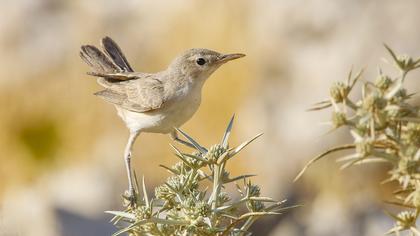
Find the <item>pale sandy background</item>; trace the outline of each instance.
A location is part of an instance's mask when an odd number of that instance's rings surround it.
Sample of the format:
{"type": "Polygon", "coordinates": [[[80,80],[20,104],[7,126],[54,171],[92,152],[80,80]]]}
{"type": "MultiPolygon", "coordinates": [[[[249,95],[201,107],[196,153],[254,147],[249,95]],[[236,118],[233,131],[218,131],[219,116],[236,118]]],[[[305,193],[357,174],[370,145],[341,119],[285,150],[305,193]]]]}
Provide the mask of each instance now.
{"type": "MultiPolygon", "coordinates": [[[[231,144],[236,144],[260,132],[266,134],[250,147],[231,166],[233,173],[255,173],[260,175],[254,179],[261,184],[264,194],[280,199],[289,198],[290,204],[303,203],[304,207],[279,217],[270,217],[256,224],[253,229],[255,235],[366,236],[382,235],[393,223],[382,213],[383,202],[388,197],[390,186],[377,184],[385,177],[386,166],[365,166],[340,172],[334,160],[325,160],[312,167],[302,180],[292,184],[293,178],[306,161],[325,148],[350,140],[344,130],[324,136],[330,127],[318,125],[329,118],[329,112],[305,113],[309,105],[326,97],[330,82],[344,79],[352,65],[356,70],[366,66],[366,78],[374,78],[378,64],[390,70],[391,66],[382,61],[381,57],[388,57],[382,45],[384,41],[396,50],[416,56],[420,55],[420,2],[413,0],[335,0],[297,0],[155,1],[133,0],[110,1],[60,0],[2,0],[0,11],[0,236],[110,235],[114,230],[103,210],[120,209],[120,195],[127,185],[122,155],[127,136],[127,131],[112,107],[91,94],[99,89],[94,80],[85,75],[88,68],[79,60],[78,51],[81,44],[97,44],[101,37],[107,35],[119,42],[136,70],[151,72],[163,69],[175,55],[190,47],[203,47],[225,52],[240,52],[248,54],[245,58],[228,64],[215,73],[205,86],[202,106],[196,115],[182,128],[208,146],[218,141],[230,116],[236,112],[237,118],[231,144]]],[[[157,166],[161,163],[169,165],[176,161],[169,147],[169,136],[147,134],[140,137],[135,147],[134,162],[137,172],[145,176],[150,189],[166,179],[167,173],[157,166]]],[[[408,81],[409,91],[417,91],[419,74],[414,74],[408,81]]]]}

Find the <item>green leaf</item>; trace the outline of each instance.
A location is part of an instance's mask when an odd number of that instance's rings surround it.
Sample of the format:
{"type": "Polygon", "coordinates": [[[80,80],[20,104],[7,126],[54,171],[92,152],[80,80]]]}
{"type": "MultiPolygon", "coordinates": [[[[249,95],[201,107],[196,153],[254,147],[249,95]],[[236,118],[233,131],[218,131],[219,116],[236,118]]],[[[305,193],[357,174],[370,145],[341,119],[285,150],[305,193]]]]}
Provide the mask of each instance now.
{"type": "Polygon", "coordinates": [[[146,189],[145,183],[145,179],[143,175],[142,182],[142,186],[144,198],[146,206],[148,207],[150,206],[149,204],[149,200],[148,195],[146,189]]]}
{"type": "Polygon", "coordinates": [[[311,165],[322,158],[331,153],[338,151],[350,149],[354,149],[355,148],[355,144],[346,144],[348,145],[344,145],[332,148],[326,151],[315,157],[307,163],[304,167],[295,178],[294,181],[294,182],[298,180],[311,165]]]}
{"type": "Polygon", "coordinates": [[[175,129],[179,132],[186,138],[187,138],[194,147],[203,154],[206,154],[207,152],[207,150],[199,144],[191,137],[180,129],[176,128],[175,129]]]}
{"type": "Polygon", "coordinates": [[[269,197],[249,197],[249,200],[251,200],[265,202],[275,202],[277,201],[269,197]]]}
{"type": "Polygon", "coordinates": [[[190,163],[186,160],[184,156],[180,151],[180,150],[176,148],[176,147],[171,144],[169,144],[175,151],[176,152],[176,156],[182,160],[185,164],[192,168],[193,168],[190,163]]]}
{"type": "Polygon", "coordinates": [[[275,212],[249,212],[247,213],[246,213],[240,216],[239,219],[244,219],[249,217],[258,216],[276,215],[279,215],[283,213],[275,212]]]}
{"type": "Polygon", "coordinates": [[[329,100],[328,103],[319,104],[315,104],[310,108],[306,109],[306,111],[315,111],[324,109],[332,106],[332,104],[329,100]]]}
{"type": "Polygon", "coordinates": [[[198,156],[186,153],[182,153],[183,156],[186,156],[191,158],[196,159],[205,163],[207,163],[209,162],[205,159],[198,156]]]}
{"type": "Polygon", "coordinates": [[[137,226],[148,222],[148,221],[146,218],[145,220],[141,220],[134,223],[118,231],[111,236],[118,236],[131,230],[137,226]]]}
{"type": "Polygon", "coordinates": [[[175,175],[176,175],[180,174],[175,170],[171,168],[161,164],[159,166],[165,169],[171,173],[175,175]]]}
{"type": "Polygon", "coordinates": [[[397,64],[399,66],[400,66],[400,62],[399,62],[398,58],[391,48],[386,44],[384,42],[384,46],[386,49],[391,55],[393,59],[397,64]]]}
{"type": "Polygon", "coordinates": [[[111,214],[117,216],[123,217],[128,219],[135,220],[136,218],[134,214],[126,212],[118,211],[105,211],[105,213],[111,214]]]}
{"type": "Polygon", "coordinates": [[[230,152],[229,153],[229,157],[232,157],[238,153],[249,144],[253,141],[259,137],[263,135],[263,133],[260,133],[249,140],[244,142],[237,147],[233,150],[230,152]]]}
{"type": "MultiPolygon", "coordinates": [[[[351,91],[352,88],[353,90],[353,88],[356,83],[361,77],[364,71],[364,69],[363,69],[359,71],[357,75],[353,78],[353,82],[350,83],[352,84],[348,84],[348,85],[351,91]]],[[[351,76],[351,73],[348,75],[351,76]]],[[[349,79],[351,78],[350,76],[349,79]]]]}
{"type": "Polygon", "coordinates": [[[222,147],[227,148],[228,144],[228,140],[231,133],[231,131],[232,129],[235,116],[235,113],[231,118],[225,132],[223,137],[222,140],[221,145],[222,143],[222,147]]]}
{"type": "Polygon", "coordinates": [[[159,224],[174,225],[187,225],[191,222],[187,221],[175,220],[164,219],[152,217],[147,221],[159,224]]]}
{"type": "Polygon", "coordinates": [[[231,150],[227,150],[221,155],[220,156],[217,161],[218,166],[219,165],[223,163],[228,160],[228,159],[230,156],[229,154],[231,150]]]}
{"type": "Polygon", "coordinates": [[[246,174],[248,175],[243,175],[228,179],[228,180],[224,182],[225,184],[237,181],[243,179],[244,179],[256,176],[257,175],[250,174],[246,174]]]}

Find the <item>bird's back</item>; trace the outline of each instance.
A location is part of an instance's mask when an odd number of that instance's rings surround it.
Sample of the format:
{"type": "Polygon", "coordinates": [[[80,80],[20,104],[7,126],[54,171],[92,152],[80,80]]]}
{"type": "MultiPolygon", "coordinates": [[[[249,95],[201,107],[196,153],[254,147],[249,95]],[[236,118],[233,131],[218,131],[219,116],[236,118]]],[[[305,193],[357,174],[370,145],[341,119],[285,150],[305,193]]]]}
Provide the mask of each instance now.
{"type": "Polygon", "coordinates": [[[118,45],[110,37],[105,37],[101,42],[103,51],[91,45],[82,46],[80,54],[81,58],[94,70],[88,74],[99,77],[97,82],[107,88],[94,94],[115,105],[134,112],[147,112],[161,107],[164,102],[164,87],[163,83],[159,78],[158,74],[151,74],[138,72],[134,72],[118,45]]]}

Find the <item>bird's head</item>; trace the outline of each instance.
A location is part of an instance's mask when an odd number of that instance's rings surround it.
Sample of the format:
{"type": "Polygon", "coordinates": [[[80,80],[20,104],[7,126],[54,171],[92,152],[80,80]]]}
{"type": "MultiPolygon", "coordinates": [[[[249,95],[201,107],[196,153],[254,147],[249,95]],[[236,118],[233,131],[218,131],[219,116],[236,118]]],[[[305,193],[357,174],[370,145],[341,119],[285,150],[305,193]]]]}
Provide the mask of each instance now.
{"type": "Polygon", "coordinates": [[[188,50],[176,58],[170,65],[170,69],[178,70],[183,74],[195,80],[204,80],[208,78],[213,72],[223,64],[229,61],[240,58],[245,56],[245,54],[236,53],[232,54],[224,54],[214,51],[207,49],[194,48],[188,50]]]}

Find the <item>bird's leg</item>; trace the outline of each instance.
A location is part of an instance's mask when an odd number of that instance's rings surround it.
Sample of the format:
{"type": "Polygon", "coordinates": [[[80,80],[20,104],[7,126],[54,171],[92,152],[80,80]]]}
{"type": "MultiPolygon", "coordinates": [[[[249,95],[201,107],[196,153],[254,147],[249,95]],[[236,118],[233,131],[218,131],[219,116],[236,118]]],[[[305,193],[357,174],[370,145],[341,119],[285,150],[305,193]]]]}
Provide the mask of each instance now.
{"type": "Polygon", "coordinates": [[[178,134],[176,130],[173,130],[170,135],[172,139],[173,140],[178,142],[182,144],[192,148],[195,149],[194,145],[193,145],[190,143],[178,137],[178,134]]]}
{"type": "Polygon", "coordinates": [[[130,135],[124,152],[124,156],[126,168],[128,179],[129,188],[128,191],[128,199],[130,202],[130,206],[132,206],[133,207],[136,202],[136,197],[135,190],[132,177],[131,162],[131,153],[133,145],[140,132],[138,131],[134,131],[136,132],[130,132],[130,135]]]}

